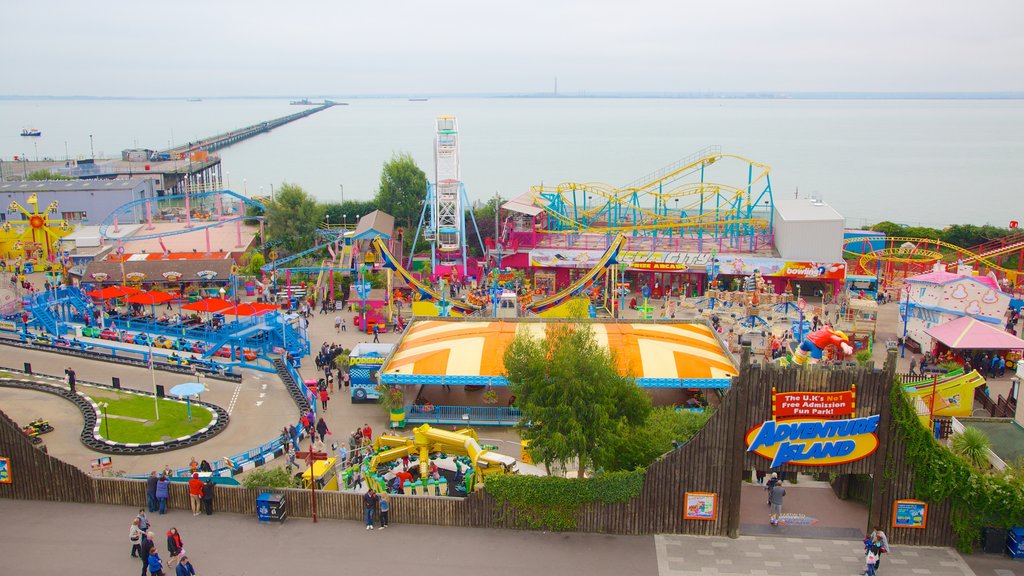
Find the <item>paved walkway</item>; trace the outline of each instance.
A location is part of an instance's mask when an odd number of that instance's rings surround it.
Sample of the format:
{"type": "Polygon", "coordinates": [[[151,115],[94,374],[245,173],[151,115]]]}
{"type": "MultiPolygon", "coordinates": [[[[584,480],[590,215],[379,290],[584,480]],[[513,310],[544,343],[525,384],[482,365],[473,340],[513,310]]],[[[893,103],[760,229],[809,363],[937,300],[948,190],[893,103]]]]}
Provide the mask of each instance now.
{"type": "MultiPolygon", "coordinates": [[[[740,576],[792,574],[802,576],[827,576],[864,574],[865,562],[862,543],[848,540],[807,540],[795,538],[761,537],[742,536],[737,539],[666,535],[654,537],[660,576],[740,576]]],[[[936,576],[972,576],[976,574],[956,552],[947,548],[894,547],[893,551],[883,557],[878,574],[936,576]]]]}

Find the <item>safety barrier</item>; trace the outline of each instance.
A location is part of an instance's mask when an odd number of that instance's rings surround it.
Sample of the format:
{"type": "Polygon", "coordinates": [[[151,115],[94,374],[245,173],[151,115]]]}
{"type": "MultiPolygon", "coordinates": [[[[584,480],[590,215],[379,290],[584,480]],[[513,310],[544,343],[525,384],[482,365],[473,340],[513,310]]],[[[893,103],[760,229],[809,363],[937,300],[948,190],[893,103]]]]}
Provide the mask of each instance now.
{"type": "Polygon", "coordinates": [[[518,423],[522,416],[519,409],[514,407],[480,406],[433,406],[430,411],[424,411],[422,406],[408,404],[405,408],[407,422],[414,424],[464,425],[473,426],[512,426],[518,423]]]}

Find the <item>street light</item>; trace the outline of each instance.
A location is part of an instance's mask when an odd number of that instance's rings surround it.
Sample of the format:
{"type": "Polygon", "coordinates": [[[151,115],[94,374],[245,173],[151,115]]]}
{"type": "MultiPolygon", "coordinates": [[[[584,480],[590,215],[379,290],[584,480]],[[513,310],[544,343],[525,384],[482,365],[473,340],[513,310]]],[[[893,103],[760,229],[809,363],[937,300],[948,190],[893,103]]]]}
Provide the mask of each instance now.
{"type": "Polygon", "coordinates": [[[93,142],[93,136],[91,133],[89,136],[90,140],[90,144],[91,158],[95,159],[94,145],[93,142]]]}
{"type": "Polygon", "coordinates": [[[344,204],[344,185],[342,184],[340,184],[341,198],[341,203],[344,204]]]}
{"type": "Polygon", "coordinates": [[[97,405],[102,409],[104,417],[105,437],[108,440],[110,440],[109,429],[108,406],[110,405],[106,402],[101,402],[97,405]]]}

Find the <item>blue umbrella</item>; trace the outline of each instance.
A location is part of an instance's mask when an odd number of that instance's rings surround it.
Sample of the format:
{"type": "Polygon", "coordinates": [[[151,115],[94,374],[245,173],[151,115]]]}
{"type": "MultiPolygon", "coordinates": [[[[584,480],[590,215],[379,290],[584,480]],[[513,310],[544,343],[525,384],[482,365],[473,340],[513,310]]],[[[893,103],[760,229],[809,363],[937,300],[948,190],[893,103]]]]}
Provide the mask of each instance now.
{"type": "Polygon", "coordinates": [[[206,386],[204,384],[197,382],[190,382],[177,385],[170,389],[170,394],[172,395],[186,398],[187,404],[188,421],[192,421],[191,412],[191,397],[200,395],[203,392],[207,390],[206,386]]]}

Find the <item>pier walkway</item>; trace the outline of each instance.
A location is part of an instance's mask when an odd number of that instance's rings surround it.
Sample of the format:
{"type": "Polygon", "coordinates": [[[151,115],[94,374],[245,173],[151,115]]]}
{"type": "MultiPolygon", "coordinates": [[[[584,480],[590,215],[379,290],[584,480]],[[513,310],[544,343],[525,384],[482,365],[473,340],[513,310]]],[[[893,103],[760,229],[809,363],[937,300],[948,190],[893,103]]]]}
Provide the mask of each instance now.
{"type": "Polygon", "coordinates": [[[218,150],[252,137],[259,135],[286,124],[306,117],[334,106],[333,102],[327,102],[322,105],[272,120],[262,122],[199,140],[188,144],[164,150],[159,153],[169,159],[177,158],[192,151],[201,150],[211,152],[218,150]]]}

